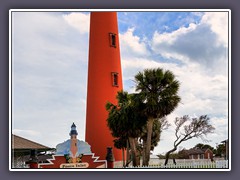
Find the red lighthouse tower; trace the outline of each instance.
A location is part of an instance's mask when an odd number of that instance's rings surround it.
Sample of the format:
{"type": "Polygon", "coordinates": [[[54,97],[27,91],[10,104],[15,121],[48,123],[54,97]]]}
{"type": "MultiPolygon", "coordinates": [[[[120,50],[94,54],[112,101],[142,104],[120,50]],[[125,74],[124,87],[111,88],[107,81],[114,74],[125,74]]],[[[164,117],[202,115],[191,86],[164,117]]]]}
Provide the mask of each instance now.
{"type": "Polygon", "coordinates": [[[121,151],[115,148],[114,149],[113,138],[107,126],[107,121],[108,113],[105,108],[105,106],[108,101],[112,103],[117,103],[116,96],[118,91],[122,90],[122,77],[120,57],[120,50],[118,33],[117,14],[116,12],[92,12],[90,18],[90,29],[89,52],[88,77],[87,100],[86,125],[86,132],[85,141],[91,145],[91,150],[97,155],[95,156],[100,156],[100,159],[106,159],[107,147],[113,147],[113,153],[116,161],[122,160],[121,151]]]}

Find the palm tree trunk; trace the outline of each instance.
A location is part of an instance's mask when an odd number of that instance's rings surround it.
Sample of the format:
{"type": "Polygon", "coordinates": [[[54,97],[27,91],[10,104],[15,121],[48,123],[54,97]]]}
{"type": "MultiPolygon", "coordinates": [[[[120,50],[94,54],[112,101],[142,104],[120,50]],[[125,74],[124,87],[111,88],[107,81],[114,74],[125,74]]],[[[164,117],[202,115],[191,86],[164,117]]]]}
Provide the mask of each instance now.
{"type": "Polygon", "coordinates": [[[134,138],[136,150],[136,156],[137,162],[137,166],[140,166],[140,158],[141,158],[140,154],[140,150],[138,148],[138,139],[136,138],[134,138]]]}
{"type": "Polygon", "coordinates": [[[143,143],[142,156],[142,164],[145,164],[146,160],[146,153],[145,155],[146,151],[146,143],[147,145],[146,139],[143,139],[143,143]]]}
{"type": "Polygon", "coordinates": [[[122,155],[123,167],[125,167],[125,157],[124,148],[122,148],[122,155]]]}
{"type": "Polygon", "coordinates": [[[129,140],[127,140],[127,148],[126,152],[127,150],[126,155],[126,165],[124,166],[128,167],[128,165],[131,161],[130,156],[129,150],[130,152],[129,144],[129,140]]]}
{"type": "Polygon", "coordinates": [[[147,166],[149,165],[150,155],[151,145],[151,141],[152,131],[154,118],[153,117],[149,117],[151,118],[148,118],[147,125],[147,138],[145,152],[145,161],[143,162],[143,166],[147,166]]]}
{"type": "Polygon", "coordinates": [[[129,141],[131,150],[131,156],[134,168],[135,166],[139,166],[140,164],[139,160],[138,159],[136,146],[135,142],[135,138],[129,137],[129,141]]]}

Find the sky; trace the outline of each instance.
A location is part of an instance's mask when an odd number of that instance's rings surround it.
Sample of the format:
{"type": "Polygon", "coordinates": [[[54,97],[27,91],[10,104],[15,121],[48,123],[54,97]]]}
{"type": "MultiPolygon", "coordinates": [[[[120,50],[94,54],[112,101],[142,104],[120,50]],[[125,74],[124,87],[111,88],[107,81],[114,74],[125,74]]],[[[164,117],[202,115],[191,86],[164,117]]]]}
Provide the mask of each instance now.
{"type": "MultiPolygon", "coordinates": [[[[138,72],[148,68],[155,68],[159,67],[173,72],[180,83],[179,95],[181,96],[181,102],[175,110],[167,118],[171,126],[161,134],[161,139],[153,154],[162,154],[171,149],[175,140],[174,129],[174,118],[186,115],[197,118],[201,115],[209,115],[211,124],[215,127],[214,133],[206,135],[207,143],[214,147],[228,138],[230,117],[228,108],[229,100],[229,64],[230,60],[228,56],[229,50],[229,19],[227,11],[210,12],[204,11],[163,11],[140,11],[136,12],[124,11],[118,12],[118,22],[123,80],[123,89],[131,93],[135,91],[134,77],[138,72]]],[[[14,11],[12,15],[11,23],[12,29],[11,34],[12,44],[12,117],[10,121],[12,133],[52,148],[70,138],[69,134],[72,123],[76,123],[78,134],[78,139],[85,140],[86,107],[89,30],[90,13],[81,11],[68,11],[60,12],[48,11],[44,12],[32,11],[14,11]]],[[[199,143],[205,143],[199,138],[194,138],[181,144],[179,148],[189,149],[199,143]]]]}

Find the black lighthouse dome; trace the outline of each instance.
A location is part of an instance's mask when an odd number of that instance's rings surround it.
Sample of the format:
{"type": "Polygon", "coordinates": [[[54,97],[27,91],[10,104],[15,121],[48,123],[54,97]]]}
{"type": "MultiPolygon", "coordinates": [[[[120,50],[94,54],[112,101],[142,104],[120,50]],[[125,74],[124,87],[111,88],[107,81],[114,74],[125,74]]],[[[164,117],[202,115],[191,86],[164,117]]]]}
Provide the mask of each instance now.
{"type": "Polygon", "coordinates": [[[78,135],[76,128],[76,125],[73,123],[71,127],[71,130],[69,134],[70,136],[74,135],[78,135]]]}

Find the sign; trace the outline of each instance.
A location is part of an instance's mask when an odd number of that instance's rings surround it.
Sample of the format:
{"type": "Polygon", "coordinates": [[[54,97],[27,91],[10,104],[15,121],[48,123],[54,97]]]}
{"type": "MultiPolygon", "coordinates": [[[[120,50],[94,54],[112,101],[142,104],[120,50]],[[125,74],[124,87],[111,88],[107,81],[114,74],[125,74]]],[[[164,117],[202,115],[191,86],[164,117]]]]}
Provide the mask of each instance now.
{"type": "Polygon", "coordinates": [[[66,164],[62,164],[61,163],[60,168],[88,168],[89,166],[89,164],[87,163],[64,163],[66,164]]]}
{"type": "Polygon", "coordinates": [[[107,161],[105,160],[98,160],[98,157],[95,157],[93,153],[89,154],[83,154],[81,157],[81,161],[83,162],[69,163],[69,162],[64,155],[53,155],[51,159],[50,160],[49,158],[47,163],[40,163],[38,164],[38,168],[54,168],[71,169],[76,169],[93,168],[107,168],[107,161]]]}

